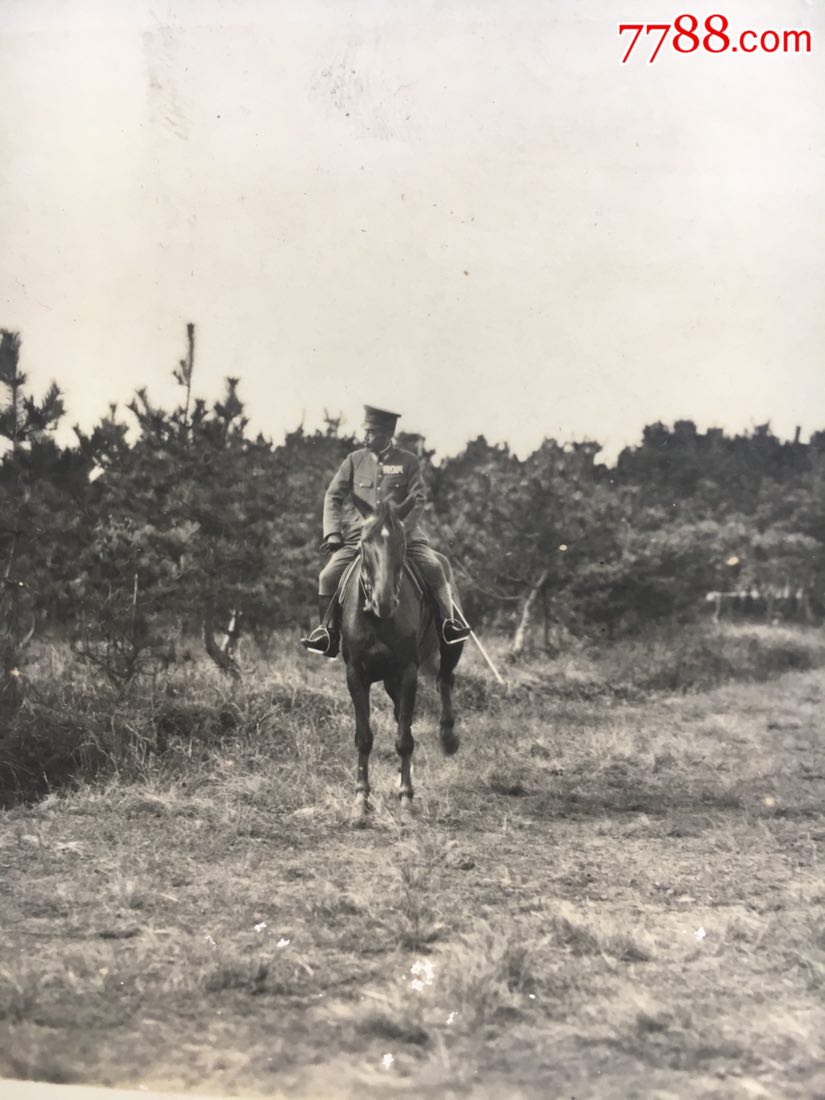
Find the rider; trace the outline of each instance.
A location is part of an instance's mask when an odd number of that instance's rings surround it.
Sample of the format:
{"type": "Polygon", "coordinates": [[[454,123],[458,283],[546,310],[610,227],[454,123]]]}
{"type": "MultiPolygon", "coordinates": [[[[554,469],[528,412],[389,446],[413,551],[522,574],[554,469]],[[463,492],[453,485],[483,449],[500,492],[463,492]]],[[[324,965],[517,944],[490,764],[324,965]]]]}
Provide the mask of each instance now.
{"type": "Polygon", "coordinates": [[[425,490],[417,455],[394,446],[393,435],[400,414],[366,405],[364,425],[364,447],[352,452],[345,458],[329,485],[324,498],[323,525],[323,548],[330,556],[319,576],[319,611],[321,624],[300,642],[307,650],[331,657],[337,656],[340,640],[338,616],[330,611],[342,575],[358,551],[362,518],[351,502],[354,497],[374,508],[386,501],[396,504],[412,503],[412,508],[402,521],[405,529],[407,554],[420,571],[438,605],[441,616],[441,636],[448,645],[467,639],[472,630],[462,619],[454,618],[455,608],[448,577],[440,559],[417,526],[425,501],[425,490]]]}

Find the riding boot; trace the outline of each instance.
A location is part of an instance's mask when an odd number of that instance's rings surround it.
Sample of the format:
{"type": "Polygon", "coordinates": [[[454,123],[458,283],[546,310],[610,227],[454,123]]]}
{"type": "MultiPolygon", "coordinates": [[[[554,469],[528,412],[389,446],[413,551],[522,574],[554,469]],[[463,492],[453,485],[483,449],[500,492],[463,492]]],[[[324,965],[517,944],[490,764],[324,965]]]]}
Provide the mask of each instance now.
{"type": "Polygon", "coordinates": [[[331,659],[337,657],[340,645],[339,606],[336,600],[330,612],[331,597],[320,595],[319,600],[319,613],[320,625],[313,630],[309,636],[301,639],[301,645],[310,652],[317,653],[331,659]]]}
{"type": "Polygon", "coordinates": [[[468,638],[472,632],[472,628],[467,623],[461,611],[452,599],[448,586],[445,585],[444,590],[439,590],[436,595],[441,615],[440,632],[443,642],[448,645],[453,645],[462,642],[468,638]]]}
{"type": "Polygon", "coordinates": [[[453,645],[465,641],[472,634],[472,629],[469,625],[454,617],[444,617],[441,623],[441,636],[446,645],[453,645]]]}

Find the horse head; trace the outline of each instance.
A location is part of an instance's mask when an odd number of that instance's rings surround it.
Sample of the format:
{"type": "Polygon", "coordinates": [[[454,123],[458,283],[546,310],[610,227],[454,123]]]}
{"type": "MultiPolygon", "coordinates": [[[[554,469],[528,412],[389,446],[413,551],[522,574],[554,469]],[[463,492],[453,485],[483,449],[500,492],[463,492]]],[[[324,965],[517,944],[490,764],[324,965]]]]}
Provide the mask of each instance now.
{"type": "Polygon", "coordinates": [[[406,553],[406,539],[402,516],[402,509],[387,501],[366,514],[361,533],[361,582],[365,597],[365,609],[380,619],[388,619],[394,615],[399,603],[406,553]]]}

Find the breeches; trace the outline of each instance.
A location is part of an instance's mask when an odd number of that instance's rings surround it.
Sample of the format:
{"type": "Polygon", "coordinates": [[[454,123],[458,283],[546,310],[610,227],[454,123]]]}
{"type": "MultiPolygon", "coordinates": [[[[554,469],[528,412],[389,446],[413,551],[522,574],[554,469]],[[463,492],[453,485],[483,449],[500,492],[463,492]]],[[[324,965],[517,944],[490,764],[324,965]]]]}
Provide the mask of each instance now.
{"type": "Polygon", "coordinates": [[[332,553],[321,571],[319,578],[319,596],[331,599],[335,595],[340,580],[348,565],[358,553],[359,545],[359,538],[357,537],[353,540],[349,540],[340,548],[332,553]]]}
{"type": "MultiPolygon", "coordinates": [[[[438,603],[443,614],[449,617],[452,613],[451,600],[458,601],[450,567],[445,558],[432,549],[428,542],[420,539],[412,539],[407,544],[407,555],[417,567],[438,603]]],[[[340,580],[348,565],[358,553],[360,539],[356,538],[346,543],[332,554],[320,573],[319,580],[319,595],[330,600],[335,594],[340,580]]]]}

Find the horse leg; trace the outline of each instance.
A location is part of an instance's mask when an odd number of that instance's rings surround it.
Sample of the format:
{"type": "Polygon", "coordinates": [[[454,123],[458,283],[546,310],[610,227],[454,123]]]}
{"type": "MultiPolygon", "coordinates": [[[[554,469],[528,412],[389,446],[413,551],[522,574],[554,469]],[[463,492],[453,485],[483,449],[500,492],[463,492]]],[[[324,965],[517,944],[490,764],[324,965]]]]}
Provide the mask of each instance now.
{"type": "Polygon", "coordinates": [[[364,680],[357,669],[352,665],[347,666],[347,682],[355,713],[355,742],[358,753],[356,793],[356,799],[353,816],[356,821],[363,822],[369,810],[369,758],[372,747],[373,737],[370,725],[370,684],[364,680]]]}
{"type": "Polygon", "coordinates": [[[441,714],[439,728],[440,741],[444,755],[452,755],[457,752],[460,744],[460,739],[455,729],[455,716],[452,704],[452,690],[454,682],[454,677],[453,673],[461,653],[462,646],[450,646],[442,645],[440,664],[437,681],[441,703],[441,714]]]}
{"type": "Polygon", "coordinates": [[[393,702],[394,708],[394,715],[396,723],[399,721],[399,683],[396,678],[384,680],[384,686],[387,694],[393,702]]]}
{"type": "Polygon", "coordinates": [[[414,748],[414,740],[412,734],[412,727],[417,691],[417,666],[409,665],[403,672],[398,683],[396,708],[397,722],[396,750],[400,758],[400,776],[399,797],[402,807],[409,808],[413,797],[413,789],[411,779],[411,759],[414,748]]]}

